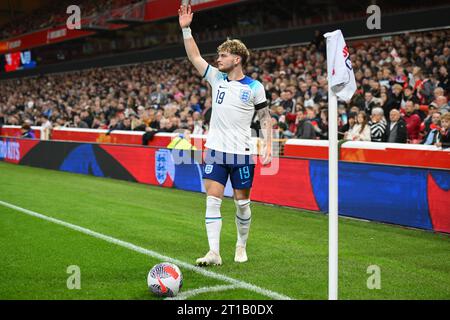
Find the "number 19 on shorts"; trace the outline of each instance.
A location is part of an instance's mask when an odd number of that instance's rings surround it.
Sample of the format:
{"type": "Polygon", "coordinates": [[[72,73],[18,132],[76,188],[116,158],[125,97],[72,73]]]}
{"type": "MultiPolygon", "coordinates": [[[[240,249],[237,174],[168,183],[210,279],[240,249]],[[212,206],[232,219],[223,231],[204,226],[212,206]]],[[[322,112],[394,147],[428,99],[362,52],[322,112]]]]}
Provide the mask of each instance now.
{"type": "Polygon", "coordinates": [[[250,171],[249,166],[247,166],[239,168],[239,172],[241,180],[248,179],[250,178],[250,171]]]}

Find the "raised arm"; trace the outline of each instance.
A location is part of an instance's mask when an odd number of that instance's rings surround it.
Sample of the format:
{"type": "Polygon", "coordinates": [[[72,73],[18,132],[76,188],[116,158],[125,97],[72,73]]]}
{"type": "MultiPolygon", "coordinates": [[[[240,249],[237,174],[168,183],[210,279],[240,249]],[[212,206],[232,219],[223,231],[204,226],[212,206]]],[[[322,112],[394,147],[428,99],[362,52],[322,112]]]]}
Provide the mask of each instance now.
{"type": "Polygon", "coordinates": [[[198,47],[193,38],[191,32],[190,25],[192,21],[193,17],[193,13],[191,10],[191,6],[181,5],[178,12],[179,14],[179,22],[183,32],[184,43],[188,58],[197,70],[203,77],[209,64],[201,57],[198,47]]]}

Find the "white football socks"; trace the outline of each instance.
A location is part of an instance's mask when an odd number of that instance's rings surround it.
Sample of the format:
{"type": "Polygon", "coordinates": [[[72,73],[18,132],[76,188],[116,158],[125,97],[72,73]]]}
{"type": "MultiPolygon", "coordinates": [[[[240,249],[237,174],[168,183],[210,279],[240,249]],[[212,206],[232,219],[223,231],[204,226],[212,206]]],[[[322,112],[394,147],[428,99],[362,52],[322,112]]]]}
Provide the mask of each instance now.
{"type": "Polygon", "coordinates": [[[246,247],[251,221],[250,198],[245,200],[235,200],[235,204],[237,209],[236,216],[235,220],[237,228],[237,246],[241,246],[246,247]]]}
{"type": "Polygon", "coordinates": [[[220,247],[220,236],[222,224],[222,219],[220,210],[222,199],[212,196],[207,196],[207,201],[205,221],[209,245],[211,251],[213,251],[219,255],[220,247]]]}

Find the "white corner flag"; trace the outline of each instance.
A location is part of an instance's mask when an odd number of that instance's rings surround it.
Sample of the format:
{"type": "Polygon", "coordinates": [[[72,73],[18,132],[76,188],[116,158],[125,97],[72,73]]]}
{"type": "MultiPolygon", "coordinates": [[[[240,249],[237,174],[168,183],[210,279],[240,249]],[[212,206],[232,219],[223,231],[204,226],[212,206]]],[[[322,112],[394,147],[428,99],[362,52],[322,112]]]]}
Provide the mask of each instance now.
{"type": "Polygon", "coordinates": [[[329,269],[328,296],[329,300],[338,300],[338,152],[337,97],[345,101],[349,101],[356,90],[356,84],[351,62],[348,48],[343,37],[341,30],[336,30],[323,35],[326,39],[327,55],[328,93],[329,133],[329,233],[329,269]]]}

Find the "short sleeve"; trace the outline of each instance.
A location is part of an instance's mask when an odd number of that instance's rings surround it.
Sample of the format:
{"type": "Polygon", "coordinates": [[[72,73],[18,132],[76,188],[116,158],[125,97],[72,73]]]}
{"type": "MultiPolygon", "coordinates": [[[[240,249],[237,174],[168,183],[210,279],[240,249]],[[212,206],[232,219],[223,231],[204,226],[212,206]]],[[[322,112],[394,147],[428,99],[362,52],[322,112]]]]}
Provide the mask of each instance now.
{"type": "Polygon", "coordinates": [[[219,81],[224,79],[224,74],[217,69],[218,68],[213,67],[210,65],[208,65],[204,75],[203,74],[203,78],[207,80],[210,85],[213,86],[219,81]]]}
{"type": "Polygon", "coordinates": [[[260,105],[266,102],[266,95],[264,87],[258,80],[256,84],[254,87],[254,104],[255,106],[260,105]]]}

